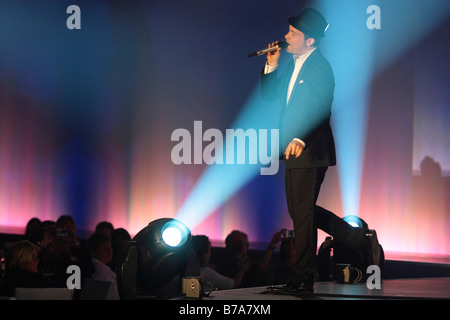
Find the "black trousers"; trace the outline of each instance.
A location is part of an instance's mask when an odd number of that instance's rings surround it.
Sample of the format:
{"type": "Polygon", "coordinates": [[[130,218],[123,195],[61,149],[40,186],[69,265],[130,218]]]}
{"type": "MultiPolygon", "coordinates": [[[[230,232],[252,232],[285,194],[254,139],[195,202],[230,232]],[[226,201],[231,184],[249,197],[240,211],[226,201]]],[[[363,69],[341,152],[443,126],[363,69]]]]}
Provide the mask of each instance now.
{"type": "Polygon", "coordinates": [[[354,250],[358,250],[362,242],[364,234],[364,230],[352,227],[343,220],[331,212],[323,208],[316,205],[322,183],[324,180],[327,167],[321,167],[319,168],[306,168],[286,169],[285,183],[287,203],[289,214],[293,222],[297,255],[297,261],[291,281],[299,283],[304,282],[311,285],[314,283],[314,279],[317,245],[317,227],[330,235],[336,240],[354,250]]]}

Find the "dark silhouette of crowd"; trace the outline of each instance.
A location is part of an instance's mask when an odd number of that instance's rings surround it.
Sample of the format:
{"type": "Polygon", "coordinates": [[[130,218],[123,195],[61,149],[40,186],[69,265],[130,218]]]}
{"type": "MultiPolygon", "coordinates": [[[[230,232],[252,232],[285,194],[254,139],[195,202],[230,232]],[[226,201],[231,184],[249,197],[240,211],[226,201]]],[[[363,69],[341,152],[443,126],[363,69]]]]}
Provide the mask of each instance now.
{"type": "MultiPolygon", "coordinates": [[[[117,287],[115,268],[121,253],[131,237],[127,230],[121,228],[115,229],[110,221],[103,221],[97,224],[93,233],[86,239],[80,239],[77,235],[77,226],[75,220],[70,215],[62,215],[56,221],[48,220],[43,221],[35,217],[28,221],[22,239],[16,242],[9,248],[1,248],[0,257],[2,263],[0,285],[0,297],[15,297],[15,288],[68,288],[67,280],[70,275],[67,268],[74,265],[79,267],[81,271],[81,283],[88,279],[113,282],[111,299],[120,299],[117,287]]],[[[81,291],[75,288],[73,299],[79,299],[81,291]]]]}
{"type": "MultiPolygon", "coordinates": [[[[10,247],[0,250],[2,265],[0,277],[0,297],[14,297],[16,288],[67,288],[70,274],[68,268],[75,265],[81,269],[81,284],[89,279],[113,283],[110,299],[120,300],[116,270],[120,265],[123,252],[132,238],[125,228],[115,228],[110,221],[99,222],[87,239],[80,239],[77,235],[77,226],[75,221],[70,215],[62,215],[55,221],[33,218],[28,221],[22,238],[10,247]]],[[[296,259],[293,238],[285,236],[285,229],[275,233],[265,251],[258,250],[259,256],[249,256],[249,237],[242,231],[234,230],[225,238],[225,248],[218,247],[213,248],[207,235],[193,235],[191,241],[193,252],[200,267],[200,277],[203,282],[208,282],[214,290],[218,290],[268,285],[285,282],[291,273],[290,269],[296,259]],[[274,249],[281,243],[277,259],[273,258],[274,249]]],[[[82,288],[75,287],[73,299],[80,299],[82,288]]]]}
{"type": "Polygon", "coordinates": [[[269,244],[265,250],[253,250],[253,256],[249,250],[250,243],[247,234],[238,230],[234,230],[225,238],[225,257],[210,267],[220,274],[228,278],[235,279],[235,287],[243,288],[270,285],[283,283],[289,277],[292,272],[292,267],[295,263],[297,258],[295,248],[293,244],[294,240],[293,236],[287,236],[286,229],[275,232],[269,244]],[[276,247],[280,244],[279,252],[276,251],[276,247]]]}

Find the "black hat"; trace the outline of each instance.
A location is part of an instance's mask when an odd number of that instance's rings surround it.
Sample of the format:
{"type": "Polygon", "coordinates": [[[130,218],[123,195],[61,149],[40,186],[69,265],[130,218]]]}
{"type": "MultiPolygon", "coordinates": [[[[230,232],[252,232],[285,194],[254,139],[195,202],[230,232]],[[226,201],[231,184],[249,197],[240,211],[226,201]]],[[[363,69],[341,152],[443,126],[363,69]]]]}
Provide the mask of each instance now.
{"type": "Polygon", "coordinates": [[[325,32],[327,29],[329,24],[326,20],[322,15],[322,14],[315,10],[310,8],[308,8],[303,11],[296,17],[289,18],[289,23],[295,28],[312,37],[317,38],[325,38],[325,32]]]}

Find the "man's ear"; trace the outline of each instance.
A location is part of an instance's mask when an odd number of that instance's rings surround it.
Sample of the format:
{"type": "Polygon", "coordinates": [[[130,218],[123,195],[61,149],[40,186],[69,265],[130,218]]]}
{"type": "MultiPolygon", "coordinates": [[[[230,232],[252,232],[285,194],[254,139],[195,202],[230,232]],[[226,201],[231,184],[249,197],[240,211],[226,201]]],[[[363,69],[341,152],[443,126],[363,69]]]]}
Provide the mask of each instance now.
{"type": "Polygon", "coordinates": [[[313,46],[315,43],[315,39],[313,38],[309,38],[306,40],[306,44],[309,46],[313,46]]]}

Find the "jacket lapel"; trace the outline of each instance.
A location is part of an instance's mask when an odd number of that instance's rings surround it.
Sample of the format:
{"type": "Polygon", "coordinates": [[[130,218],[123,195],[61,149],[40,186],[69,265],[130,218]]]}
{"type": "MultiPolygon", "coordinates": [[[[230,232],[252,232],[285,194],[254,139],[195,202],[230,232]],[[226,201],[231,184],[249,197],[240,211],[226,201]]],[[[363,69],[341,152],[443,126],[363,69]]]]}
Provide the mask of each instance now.
{"type": "Polygon", "coordinates": [[[300,81],[304,81],[303,77],[305,73],[318,54],[318,49],[316,49],[306,60],[303,65],[295,81],[295,84],[292,90],[288,105],[286,106],[290,105],[292,101],[300,81]]]}
{"type": "Polygon", "coordinates": [[[291,61],[286,69],[285,74],[283,78],[283,83],[281,87],[283,91],[282,98],[281,102],[283,107],[282,109],[285,109],[287,105],[287,93],[290,80],[291,77],[295,67],[294,61],[292,59],[291,61]]]}
{"type": "Polygon", "coordinates": [[[306,60],[303,65],[299,73],[297,80],[299,81],[301,80],[303,75],[308,68],[314,60],[315,58],[318,54],[318,49],[316,49],[306,60]]]}

